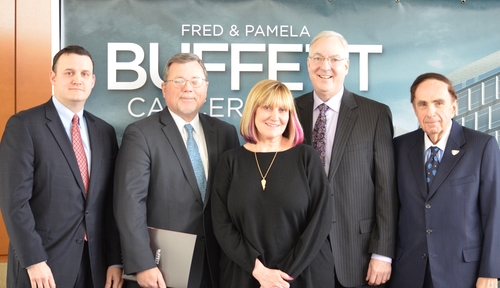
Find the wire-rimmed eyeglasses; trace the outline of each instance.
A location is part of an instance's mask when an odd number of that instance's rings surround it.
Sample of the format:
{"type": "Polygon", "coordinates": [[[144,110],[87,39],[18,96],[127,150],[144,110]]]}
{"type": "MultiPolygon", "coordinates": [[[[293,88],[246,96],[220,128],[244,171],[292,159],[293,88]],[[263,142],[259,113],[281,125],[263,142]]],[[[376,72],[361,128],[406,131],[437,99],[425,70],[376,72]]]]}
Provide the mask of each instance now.
{"type": "Polygon", "coordinates": [[[318,65],[322,65],[325,60],[331,65],[336,65],[340,63],[342,61],[347,59],[349,58],[341,58],[337,56],[331,57],[324,57],[316,55],[316,56],[307,57],[312,61],[313,64],[318,65]]]}
{"type": "Polygon", "coordinates": [[[208,83],[209,82],[205,79],[199,78],[193,78],[189,80],[187,80],[183,78],[177,78],[173,79],[164,81],[167,82],[172,82],[174,86],[175,87],[179,88],[180,87],[184,87],[188,81],[193,88],[198,88],[202,86],[204,80],[205,81],[208,83]]]}

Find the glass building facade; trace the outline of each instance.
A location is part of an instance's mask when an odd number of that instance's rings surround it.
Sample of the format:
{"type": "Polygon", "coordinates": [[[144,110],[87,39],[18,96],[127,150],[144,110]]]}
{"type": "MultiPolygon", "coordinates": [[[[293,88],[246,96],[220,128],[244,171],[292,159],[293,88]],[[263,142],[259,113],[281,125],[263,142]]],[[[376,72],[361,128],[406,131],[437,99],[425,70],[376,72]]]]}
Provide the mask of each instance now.
{"type": "Polygon", "coordinates": [[[458,99],[458,111],[455,120],[463,126],[489,134],[493,136],[500,142],[500,51],[499,51],[451,73],[447,76],[452,82],[457,93],[458,99]]]}

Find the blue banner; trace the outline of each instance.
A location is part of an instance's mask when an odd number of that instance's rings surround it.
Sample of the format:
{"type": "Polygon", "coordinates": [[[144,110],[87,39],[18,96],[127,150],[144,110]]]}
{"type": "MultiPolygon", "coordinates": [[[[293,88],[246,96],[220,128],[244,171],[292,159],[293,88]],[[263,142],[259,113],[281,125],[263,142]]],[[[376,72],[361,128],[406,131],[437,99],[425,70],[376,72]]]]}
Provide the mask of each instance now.
{"type": "Polygon", "coordinates": [[[436,72],[448,75],[465,98],[459,101],[462,123],[477,129],[478,116],[488,106],[489,124],[482,130],[497,137],[500,129],[500,109],[498,81],[500,63],[476,72],[466,70],[500,50],[499,19],[500,1],[486,0],[389,0],[323,1],[215,0],[211,1],[177,0],[125,0],[91,1],[62,0],[61,5],[61,47],[73,44],[82,45],[92,53],[95,61],[96,87],[84,108],[113,124],[120,138],[127,124],[164,109],[165,104],[159,89],[164,66],[169,57],[178,52],[193,52],[201,56],[206,64],[210,81],[207,100],[201,112],[220,118],[238,127],[246,95],[255,83],[266,78],[276,79],[286,83],[296,97],[312,90],[306,64],[308,45],[316,34],[324,30],[333,30],[343,34],[350,45],[350,70],[345,83],[346,89],[391,106],[397,135],[416,129],[418,124],[410,102],[409,86],[420,73],[436,72]],[[469,104],[472,100],[469,86],[483,81],[494,82],[494,94],[489,102],[473,108],[469,104]]]}

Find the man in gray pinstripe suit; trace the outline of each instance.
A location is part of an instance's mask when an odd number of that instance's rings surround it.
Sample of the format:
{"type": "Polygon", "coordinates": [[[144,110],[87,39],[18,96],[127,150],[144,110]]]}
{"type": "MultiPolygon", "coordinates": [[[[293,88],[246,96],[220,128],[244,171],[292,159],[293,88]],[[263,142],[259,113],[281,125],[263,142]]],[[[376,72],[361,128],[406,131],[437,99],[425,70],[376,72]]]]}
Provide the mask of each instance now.
{"type": "Polygon", "coordinates": [[[334,196],[334,216],[330,236],[335,263],[336,287],[352,287],[383,286],[391,277],[391,264],[394,253],[398,204],[395,180],[392,115],[388,106],[360,96],[350,92],[344,88],[344,80],[349,68],[349,60],[348,45],[342,35],[332,31],[322,31],[311,42],[307,64],[314,91],[296,98],[297,113],[304,129],[306,143],[319,146],[314,139],[319,137],[314,130],[318,117],[326,117],[325,134],[327,139],[320,139],[324,144],[324,158],[325,168],[334,196]],[[323,104],[328,107],[322,116],[318,107],[323,104]]]}

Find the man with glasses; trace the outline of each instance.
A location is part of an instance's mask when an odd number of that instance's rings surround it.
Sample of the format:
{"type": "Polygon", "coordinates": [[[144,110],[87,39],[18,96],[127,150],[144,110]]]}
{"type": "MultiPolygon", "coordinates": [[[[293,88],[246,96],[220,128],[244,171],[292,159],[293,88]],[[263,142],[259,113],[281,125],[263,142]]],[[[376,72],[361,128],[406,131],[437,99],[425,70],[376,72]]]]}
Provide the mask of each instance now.
{"type": "Polygon", "coordinates": [[[350,92],[344,88],[344,80],[349,68],[349,55],[347,42],[342,35],[332,31],[323,31],[312,40],[307,61],[308,71],[314,90],[296,99],[297,112],[305,133],[305,142],[312,145],[320,155],[334,195],[334,216],[330,236],[334,257],[336,282],[334,287],[364,287],[382,285],[389,280],[391,273],[391,262],[394,254],[397,214],[397,198],[395,181],[392,116],[388,106],[360,96],[350,92]]]}
{"type": "MultiPolygon", "coordinates": [[[[147,227],[153,227],[198,235],[191,267],[188,287],[218,287],[218,263],[220,250],[212,230],[210,196],[214,170],[220,155],[225,151],[239,146],[239,139],[234,126],[198,112],[206,100],[208,87],[207,72],[202,61],[198,56],[188,53],[179,53],[170,58],[165,66],[162,92],[167,107],[162,111],[130,125],[125,130],[120,151],[117,158],[115,178],[115,213],[122,243],[123,259],[125,273],[130,274],[136,273],[138,284],[142,287],[166,287],[169,279],[164,279],[156,264],[150,248],[150,241],[147,227]]],[[[129,282],[127,287],[134,287],[137,283],[129,282]]]]}

